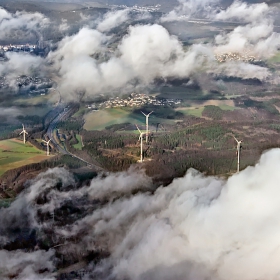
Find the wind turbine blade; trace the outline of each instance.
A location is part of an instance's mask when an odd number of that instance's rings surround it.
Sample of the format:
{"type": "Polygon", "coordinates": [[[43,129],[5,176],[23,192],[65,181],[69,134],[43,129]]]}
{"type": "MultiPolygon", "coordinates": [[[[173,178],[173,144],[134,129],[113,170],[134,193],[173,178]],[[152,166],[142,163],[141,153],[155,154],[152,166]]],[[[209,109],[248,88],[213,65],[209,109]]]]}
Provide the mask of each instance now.
{"type": "Polygon", "coordinates": [[[141,111],[141,112],[144,116],[148,116],[146,114],[141,111]]]}
{"type": "Polygon", "coordinates": [[[137,128],[140,134],[142,133],[138,126],[136,125],[137,128]]]}
{"type": "Polygon", "coordinates": [[[238,140],[233,136],[236,142],[238,143],[238,140]]]}
{"type": "Polygon", "coordinates": [[[20,133],[19,135],[20,135],[25,131],[23,131],[21,132],[20,133]]]}
{"type": "Polygon", "coordinates": [[[154,112],[152,111],[147,115],[149,116],[154,112]]]}
{"type": "Polygon", "coordinates": [[[29,132],[25,131],[26,134],[29,134],[27,133],[29,132]]]}

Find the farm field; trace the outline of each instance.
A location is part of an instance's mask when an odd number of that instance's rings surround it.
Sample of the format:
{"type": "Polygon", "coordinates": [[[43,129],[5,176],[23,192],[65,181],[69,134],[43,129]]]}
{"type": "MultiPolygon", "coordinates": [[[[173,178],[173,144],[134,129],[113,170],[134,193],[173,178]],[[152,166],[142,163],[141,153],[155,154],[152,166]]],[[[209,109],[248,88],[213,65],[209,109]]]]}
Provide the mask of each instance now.
{"type": "MultiPolygon", "coordinates": [[[[129,109],[119,108],[113,108],[109,109],[106,109],[92,112],[86,115],[85,116],[85,121],[84,128],[87,130],[103,130],[108,126],[116,124],[129,123],[143,125],[145,124],[145,118],[142,114],[138,114],[134,113],[129,109]]],[[[167,123],[173,124],[175,120],[169,120],[158,118],[154,115],[151,115],[150,119],[150,123],[162,122],[167,123]]]]}
{"type": "Polygon", "coordinates": [[[280,52],[277,52],[273,57],[269,59],[269,62],[272,63],[280,63],[280,52]]]}
{"type": "Polygon", "coordinates": [[[205,106],[212,105],[217,106],[221,109],[225,111],[232,111],[237,109],[239,109],[234,106],[234,102],[231,100],[209,100],[205,102],[204,102],[201,104],[200,105],[195,103],[192,104],[192,107],[182,107],[175,109],[177,111],[187,115],[192,115],[196,117],[202,117],[203,109],[204,111],[205,106]]]}
{"type": "Polygon", "coordinates": [[[58,101],[59,97],[56,91],[51,91],[50,93],[42,96],[41,95],[30,97],[21,98],[17,98],[14,102],[14,104],[19,106],[21,105],[30,106],[43,105],[48,104],[55,103],[58,101]]]}
{"type": "Polygon", "coordinates": [[[186,115],[192,115],[196,117],[202,117],[202,113],[204,109],[204,106],[200,106],[202,107],[194,107],[196,108],[191,107],[187,108],[182,108],[184,107],[176,109],[176,111],[177,111],[186,115]]]}
{"type": "Polygon", "coordinates": [[[16,139],[10,139],[6,140],[0,141],[0,176],[6,171],[26,165],[39,162],[51,157],[46,156],[44,151],[39,150],[27,142],[25,145],[20,141],[16,139]]]}
{"type": "Polygon", "coordinates": [[[82,141],[81,136],[77,134],[76,137],[78,141],[78,143],[73,145],[74,148],[80,150],[82,150],[83,145],[82,147],[82,141]]]}

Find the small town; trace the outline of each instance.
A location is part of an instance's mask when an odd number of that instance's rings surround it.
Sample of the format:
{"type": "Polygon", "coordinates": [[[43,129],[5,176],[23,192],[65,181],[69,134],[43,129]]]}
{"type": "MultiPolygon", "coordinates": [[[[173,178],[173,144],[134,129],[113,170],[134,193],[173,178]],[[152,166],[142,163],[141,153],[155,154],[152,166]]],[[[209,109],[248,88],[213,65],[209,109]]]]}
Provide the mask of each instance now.
{"type": "Polygon", "coordinates": [[[125,98],[115,97],[111,98],[108,100],[97,105],[95,104],[88,105],[85,107],[89,109],[96,110],[106,108],[127,107],[140,107],[145,105],[164,106],[164,105],[175,106],[181,104],[182,101],[179,99],[159,99],[153,96],[150,96],[146,94],[132,93],[129,97],[125,98]]]}
{"type": "Polygon", "coordinates": [[[19,87],[20,86],[26,86],[31,84],[38,85],[45,85],[52,84],[52,80],[48,78],[44,78],[36,76],[35,77],[29,76],[18,76],[16,80],[19,87]]]}
{"type": "MultiPolygon", "coordinates": [[[[47,94],[49,88],[52,86],[53,82],[52,80],[48,78],[44,78],[36,76],[35,77],[29,76],[24,76],[26,75],[22,76],[18,76],[15,80],[16,84],[19,88],[25,89],[23,88],[27,87],[30,89],[29,92],[31,94],[47,94]]],[[[1,78],[0,76],[0,89],[8,88],[10,83],[8,81],[6,76],[2,76],[1,78]]]]}
{"type": "Polygon", "coordinates": [[[7,52],[28,52],[32,53],[37,47],[37,45],[25,44],[26,45],[20,44],[22,45],[16,45],[10,44],[8,45],[0,45],[0,53],[7,52]]]}
{"type": "Polygon", "coordinates": [[[128,8],[132,10],[132,11],[145,12],[155,12],[159,10],[161,6],[160,4],[156,4],[158,5],[148,6],[143,6],[135,5],[131,7],[129,7],[126,5],[110,5],[110,7],[111,7],[119,9],[128,9],[128,8]]]}
{"type": "Polygon", "coordinates": [[[234,53],[228,52],[230,53],[225,53],[217,55],[215,55],[216,60],[220,63],[222,63],[228,61],[242,61],[247,63],[250,62],[256,62],[261,60],[257,60],[257,58],[255,56],[251,55],[246,55],[248,54],[243,55],[238,53],[234,53]]]}

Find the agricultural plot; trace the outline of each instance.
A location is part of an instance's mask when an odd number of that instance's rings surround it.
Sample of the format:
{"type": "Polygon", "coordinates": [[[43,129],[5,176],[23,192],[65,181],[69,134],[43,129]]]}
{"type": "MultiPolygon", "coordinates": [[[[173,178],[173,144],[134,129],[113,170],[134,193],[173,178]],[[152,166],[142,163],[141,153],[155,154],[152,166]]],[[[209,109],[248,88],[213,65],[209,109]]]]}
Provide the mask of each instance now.
{"type": "MultiPolygon", "coordinates": [[[[85,121],[84,128],[87,130],[102,130],[109,126],[117,124],[127,123],[145,125],[145,118],[142,114],[134,113],[131,110],[123,108],[110,108],[112,109],[107,109],[96,111],[91,112],[85,116],[85,121]]],[[[168,120],[156,117],[155,115],[151,115],[150,120],[150,124],[157,123],[165,123],[167,122],[171,124],[175,122],[175,120],[168,120]]]]}
{"type": "Polygon", "coordinates": [[[193,103],[191,107],[181,107],[176,109],[176,111],[180,112],[186,115],[192,115],[196,117],[202,117],[202,114],[205,108],[205,106],[207,106],[211,105],[219,107],[221,110],[226,111],[233,111],[237,109],[239,109],[234,106],[234,102],[231,100],[210,100],[206,101],[201,104],[200,105],[194,102],[193,103]]]}
{"type": "Polygon", "coordinates": [[[202,115],[203,109],[204,111],[204,106],[200,106],[202,107],[188,108],[179,108],[175,111],[177,111],[186,115],[192,115],[196,117],[201,117],[202,115]]]}
{"type": "Polygon", "coordinates": [[[43,105],[47,104],[56,103],[59,99],[59,97],[56,91],[51,91],[50,93],[42,96],[42,95],[35,96],[29,97],[16,98],[14,102],[14,105],[20,106],[24,105],[25,106],[30,106],[43,105]]]}
{"type": "Polygon", "coordinates": [[[271,58],[270,58],[268,62],[271,63],[280,63],[280,52],[278,52],[271,58]]]}
{"type": "Polygon", "coordinates": [[[33,146],[29,143],[24,144],[16,139],[10,139],[6,140],[0,141],[0,176],[6,171],[26,165],[39,162],[44,160],[48,158],[45,154],[45,152],[38,149],[33,146]]]}
{"type": "Polygon", "coordinates": [[[76,137],[78,141],[78,143],[73,145],[74,148],[80,150],[82,150],[83,144],[82,146],[82,141],[81,136],[77,134],[76,137]]]}

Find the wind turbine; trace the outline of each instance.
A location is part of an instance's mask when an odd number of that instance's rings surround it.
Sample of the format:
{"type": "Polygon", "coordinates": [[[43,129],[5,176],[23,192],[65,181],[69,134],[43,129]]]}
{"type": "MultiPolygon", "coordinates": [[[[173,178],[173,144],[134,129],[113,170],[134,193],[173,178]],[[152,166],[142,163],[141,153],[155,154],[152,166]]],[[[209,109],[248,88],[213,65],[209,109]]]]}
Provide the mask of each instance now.
{"type": "Polygon", "coordinates": [[[233,136],[235,140],[237,143],[237,173],[239,173],[240,169],[240,156],[241,146],[242,140],[239,141],[233,136]]]}
{"type": "Polygon", "coordinates": [[[25,135],[28,134],[24,127],[24,126],[22,123],[23,129],[22,131],[19,135],[23,134],[23,139],[24,145],[26,143],[26,139],[25,135]]]}
{"type": "Polygon", "coordinates": [[[49,156],[49,144],[51,140],[50,138],[48,141],[42,140],[43,142],[47,144],[47,156],[49,156]]]}
{"type": "Polygon", "coordinates": [[[140,161],[142,164],[143,160],[143,135],[144,133],[140,130],[138,126],[136,125],[137,128],[140,134],[139,138],[141,147],[140,150],[140,161]]]}
{"type": "Polygon", "coordinates": [[[141,111],[142,113],[146,118],[146,143],[148,143],[148,138],[149,130],[148,125],[150,113],[151,115],[153,113],[153,111],[148,114],[146,114],[141,111]]]}

